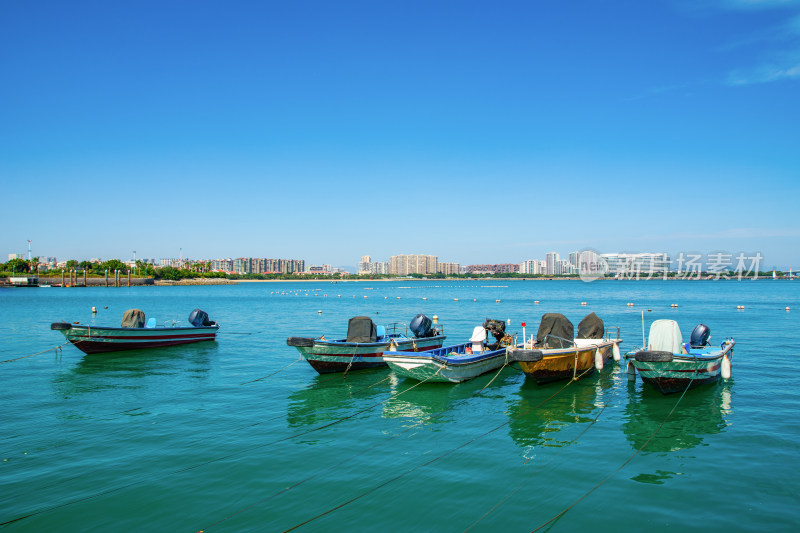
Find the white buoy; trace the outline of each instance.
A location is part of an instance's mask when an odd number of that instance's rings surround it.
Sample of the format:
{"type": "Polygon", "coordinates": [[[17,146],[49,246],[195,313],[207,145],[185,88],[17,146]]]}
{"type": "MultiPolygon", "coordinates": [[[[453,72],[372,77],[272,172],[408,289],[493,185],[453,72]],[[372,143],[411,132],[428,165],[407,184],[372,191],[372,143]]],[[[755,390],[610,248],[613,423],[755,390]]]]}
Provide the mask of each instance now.
{"type": "Polygon", "coordinates": [[[580,302],[581,307],[582,306],[586,306],[587,304],[587,302],[580,302]]]}
{"type": "Polygon", "coordinates": [[[785,311],[790,311],[790,307],[786,306],[788,307],[785,307],[785,311]]]}
{"type": "Polygon", "coordinates": [[[510,326],[511,324],[511,319],[509,319],[511,318],[507,319],[507,325],[510,326]]]}
{"type": "Polygon", "coordinates": [[[318,310],[318,314],[321,314],[322,312],[322,310],[318,310]]]}
{"type": "Polygon", "coordinates": [[[635,381],[636,377],[636,371],[635,367],[632,362],[628,361],[627,365],[627,369],[626,369],[629,382],[630,381],[635,381]]]}
{"type": "Polygon", "coordinates": [[[603,369],[604,363],[603,356],[602,352],[600,348],[597,348],[595,354],[595,367],[598,371],[602,371],[603,369]]]}
{"type": "Polygon", "coordinates": [[[535,299],[534,304],[539,304],[540,303],[537,299],[536,301],[535,299]]]}
{"type": "Polygon", "coordinates": [[[458,298],[454,298],[453,302],[454,301],[456,301],[456,302],[460,300],[458,298]]]}
{"type": "Polygon", "coordinates": [[[421,299],[426,300],[427,300],[427,297],[424,297],[421,299]]]}
{"type": "Polygon", "coordinates": [[[721,369],[721,374],[722,378],[726,380],[731,378],[732,368],[731,361],[726,354],[722,360],[721,369]]]}
{"type": "Polygon", "coordinates": [[[92,313],[97,313],[97,311],[96,307],[93,306],[92,309],[92,313]]]}
{"type": "Polygon", "coordinates": [[[634,306],[634,303],[630,302],[626,304],[626,305],[630,307],[634,306]]]}
{"type": "Polygon", "coordinates": [[[439,317],[436,315],[435,314],[432,318],[433,323],[435,324],[439,323],[438,322],[439,317]]]}
{"type": "Polygon", "coordinates": [[[497,298],[496,303],[500,303],[501,301],[502,300],[498,299],[497,298]]]}
{"type": "Polygon", "coordinates": [[[613,360],[618,362],[619,361],[620,361],[621,356],[618,344],[614,342],[612,349],[613,360]]]}

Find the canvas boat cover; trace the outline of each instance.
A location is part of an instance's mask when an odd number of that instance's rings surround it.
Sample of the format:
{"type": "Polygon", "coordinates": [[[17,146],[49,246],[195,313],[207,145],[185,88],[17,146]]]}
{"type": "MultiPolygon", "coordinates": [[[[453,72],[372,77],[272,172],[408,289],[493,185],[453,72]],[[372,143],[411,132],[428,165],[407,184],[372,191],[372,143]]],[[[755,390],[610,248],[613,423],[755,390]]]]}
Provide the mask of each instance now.
{"type": "Polygon", "coordinates": [[[542,342],[547,335],[551,335],[547,343],[550,348],[565,348],[571,346],[574,338],[574,326],[565,316],[559,313],[547,313],[542,317],[537,335],[537,344],[542,342]]]}
{"type": "Polygon", "coordinates": [[[605,333],[603,321],[593,312],[592,312],[581,320],[578,326],[578,333],[577,338],[582,339],[602,339],[605,333]]]}
{"type": "Polygon", "coordinates": [[[376,326],[372,320],[369,317],[361,316],[350,318],[348,325],[348,331],[346,341],[356,343],[368,343],[377,341],[377,331],[376,326]]]}
{"type": "Polygon", "coordinates": [[[124,312],[122,320],[121,327],[126,328],[141,328],[145,326],[146,321],[144,312],[138,309],[131,309],[124,312]]]}
{"type": "Polygon", "coordinates": [[[677,321],[666,319],[655,320],[651,325],[648,346],[648,351],[663,351],[675,354],[681,353],[682,337],[677,321]]]}

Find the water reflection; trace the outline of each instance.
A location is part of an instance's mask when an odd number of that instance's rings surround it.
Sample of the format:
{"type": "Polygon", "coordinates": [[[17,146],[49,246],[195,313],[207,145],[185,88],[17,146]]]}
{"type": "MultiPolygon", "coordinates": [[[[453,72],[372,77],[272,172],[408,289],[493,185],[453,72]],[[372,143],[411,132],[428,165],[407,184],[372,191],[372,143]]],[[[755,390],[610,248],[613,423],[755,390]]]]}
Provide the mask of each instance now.
{"type": "Polygon", "coordinates": [[[731,403],[732,397],[732,382],[724,382],[708,387],[703,387],[687,392],[674,412],[648,444],[647,441],[659,427],[673,408],[680,395],[664,396],[648,387],[637,387],[632,384],[628,386],[628,401],[625,409],[623,430],[632,447],[637,450],[647,443],[643,451],[648,452],[668,452],[695,447],[702,444],[705,436],[721,433],[729,424],[728,418],[732,411],[731,403]]]}
{"type": "Polygon", "coordinates": [[[522,379],[521,373],[515,368],[504,368],[492,382],[497,372],[484,375],[478,378],[460,383],[420,383],[415,380],[398,378],[392,373],[391,387],[395,396],[384,405],[383,414],[384,418],[407,419],[415,424],[439,424],[449,419],[440,415],[451,410],[462,401],[479,394],[485,397],[508,394],[504,389],[508,385],[516,388],[522,379]]]}
{"type": "Polygon", "coordinates": [[[76,364],[64,372],[57,373],[53,380],[53,387],[56,394],[65,399],[87,393],[92,393],[109,389],[137,389],[149,386],[153,383],[143,378],[151,377],[180,375],[196,379],[206,379],[211,367],[211,362],[218,349],[216,343],[199,343],[193,345],[114,352],[99,354],[84,355],[76,364]]]}
{"type": "Polygon", "coordinates": [[[386,394],[389,387],[388,382],[389,372],[386,368],[349,373],[346,377],[341,374],[316,375],[311,383],[304,388],[291,393],[288,398],[287,421],[290,427],[298,427],[332,422],[378,403],[386,394]]]}
{"type": "Polygon", "coordinates": [[[541,446],[560,447],[567,445],[577,434],[571,433],[567,436],[560,436],[560,430],[575,424],[587,424],[594,420],[598,409],[603,407],[612,393],[614,384],[611,374],[603,374],[571,383],[562,390],[563,382],[542,386],[527,379],[509,403],[509,429],[512,440],[524,450],[524,456],[529,459],[535,455],[536,448],[541,446]]]}

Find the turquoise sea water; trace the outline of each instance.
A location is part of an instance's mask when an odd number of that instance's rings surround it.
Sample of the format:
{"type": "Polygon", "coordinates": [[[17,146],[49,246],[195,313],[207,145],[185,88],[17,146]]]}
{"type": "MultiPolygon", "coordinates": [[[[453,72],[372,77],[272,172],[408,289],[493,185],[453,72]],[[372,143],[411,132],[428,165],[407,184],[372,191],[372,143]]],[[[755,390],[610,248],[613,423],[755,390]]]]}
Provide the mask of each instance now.
{"type": "Polygon", "coordinates": [[[215,343],[89,356],[70,346],[0,365],[0,520],[8,531],[283,531],[299,525],[298,531],[498,531],[555,531],[796,530],[800,505],[798,396],[800,345],[800,282],[790,281],[489,281],[249,283],[234,286],[10,289],[0,291],[0,361],[44,351],[64,342],[61,334],[48,328],[56,320],[118,326],[124,310],[135,307],[158,319],[184,321],[197,306],[223,325],[215,343]],[[410,320],[417,312],[438,316],[451,342],[463,341],[485,318],[510,319],[513,333],[524,320],[533,334],[543,312],[562,312],[575,323],[592,310],[610,326],[621,326],[623,352],[642,344],[642,319],[674,318],[686,337],[698,322],[709,324],[715,344],[732,335],[736,341],[732,380],[666,397],[628,378],[618,363],[580,382],[536,386],[513,366],[462,384],[423,383],[394,378],[386,369],[320,376],[284,342],[287,336],[345,335],[347,318],[365,313],[379,323],[410,320]]]}

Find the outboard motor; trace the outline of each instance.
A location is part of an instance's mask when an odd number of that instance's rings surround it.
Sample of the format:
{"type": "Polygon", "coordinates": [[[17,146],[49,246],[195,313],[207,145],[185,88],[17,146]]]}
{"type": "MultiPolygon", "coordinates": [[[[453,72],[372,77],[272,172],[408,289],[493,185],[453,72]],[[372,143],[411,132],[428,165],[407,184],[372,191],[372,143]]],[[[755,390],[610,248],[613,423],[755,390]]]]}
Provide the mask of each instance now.
{"type": "Polygon", "coordinates": [[[435,336],[435,331],[432,327],[432,320],[424,314],[418,314],[410,321],[409,329],[413,332],[415,337],[420,338],[435,336]]]}
{"type": "Polygon", "coordinates": [[[210,321],[208,315],[205,311],[195,308],[190,314],[188,319],[191,324],[196,327],[207,326],[211,326],[216,325],[216,322],[210,321]]]}
{"type": "Polygon", "coordinates": [[[710,335],[710,328],[702,323],[696,326],[692,332],[690,338],[690,346],[693,348],[701,348],[707,345],[710,335]]]}
{"type": "Polygon", "coordinates": [[[495,343],[489,345],[489,349],[494,350],[498,349],[505,336],[505,322],[494,319],[486,319],[482,326],[495,337],[496,341],[495,343]]]}

